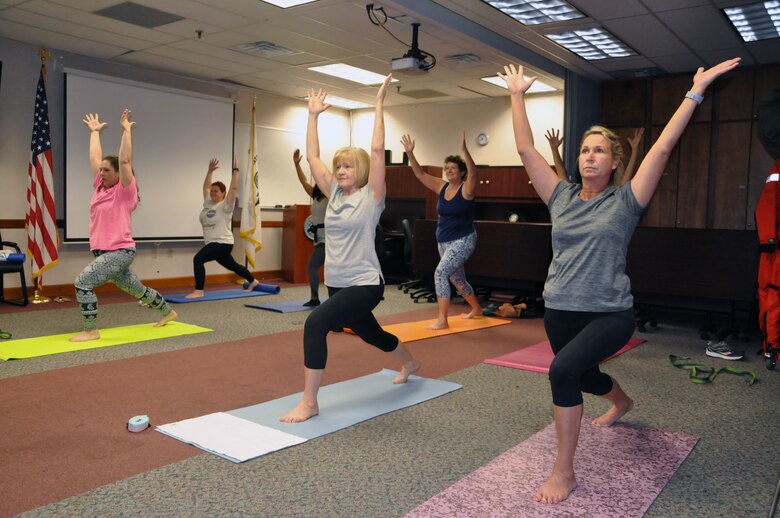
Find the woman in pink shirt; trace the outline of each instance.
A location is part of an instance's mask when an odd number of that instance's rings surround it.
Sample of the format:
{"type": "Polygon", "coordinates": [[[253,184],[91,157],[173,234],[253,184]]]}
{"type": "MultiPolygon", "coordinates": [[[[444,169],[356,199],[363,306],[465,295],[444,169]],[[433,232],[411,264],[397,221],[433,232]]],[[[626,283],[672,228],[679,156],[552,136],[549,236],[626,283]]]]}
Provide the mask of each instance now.
{"type": "Polygon", "coordinates": [[[79,303],[84,323],[84,330],[69,340],[75,342],[93,340],[101,338],[97,326],[98,302],[93,289],[109,281],[162,314],[155,326],[161,326],[176,318],[177,314],[156,290],[144,286],[130,268],[136,252],[134,241],[131,234],[131,216],[138,203],[138,193],[132,166],[132,130],[135,123],[130,121],[131,111],[125,108],[120,122],[123,129],[118,156],[103,156],[99,133],[108,124],[100,122],[98,114],[87,114],[83,121],[90,131],[90,164],[94,175],[93,184],[94,191],[90,204],[90,249],[95,258],[79,275],[75,282],[76,296],[79,303]]]}

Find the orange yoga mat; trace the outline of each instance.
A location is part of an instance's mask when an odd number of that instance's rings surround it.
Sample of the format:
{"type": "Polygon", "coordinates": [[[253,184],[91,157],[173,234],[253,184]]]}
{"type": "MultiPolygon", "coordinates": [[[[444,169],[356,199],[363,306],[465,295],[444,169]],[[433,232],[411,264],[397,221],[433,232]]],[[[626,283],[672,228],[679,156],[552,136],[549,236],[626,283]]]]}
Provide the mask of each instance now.
{"type": "MultiPolygon", "coordinates": [[[[481,316],[469,319],[465,319],[460,316],[452,316],[448,318],[449,327],[445,329],[437,330],[426,329],[426,328],[436,322],[436,319],[385,325],[382,329],[398,337],[399,340],[404,343],[458,333],[477,330],[511,323],[510,320],[481,316]]],[[[349,328],[344,331],[354,334],[349,328]]]]}

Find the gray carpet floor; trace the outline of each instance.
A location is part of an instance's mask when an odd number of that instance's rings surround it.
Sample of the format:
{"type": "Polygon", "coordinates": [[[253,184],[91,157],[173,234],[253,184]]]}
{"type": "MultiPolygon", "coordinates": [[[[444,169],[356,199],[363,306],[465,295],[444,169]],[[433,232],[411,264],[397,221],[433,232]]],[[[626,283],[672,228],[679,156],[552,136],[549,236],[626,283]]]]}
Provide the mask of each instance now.
{"type": "MultiPolygon", "coordinates": [[[[551,423],[551,400],[546,375],[479,363],[444,378],[464,385],[462,390],[242,464],[235,464],[206,453],[116,482],[21,515],[26,516],[132,516],[399,517],[551,423]]],[[[702,438],[647,512],[650,517],[750,517],[767,515],[780,472],[780,452],[777,447],[780,371],[766,371],[761,357],[754,354],[761,342],[735,343],[749,353],[743,362],[727,362],[706,357],[695,318],[668,317],[657,330],[635,334],[649,342],[608,362],[603,369],[615,377],[635,400],[635,409],[623,419],[630,424],[688,433],[702,438]],[[686,371],[671,367],[668,354],[686,355],[706,365],[750,368],[760,380],[751,388],[736,376],[723,375],[707,386],[689,383],[686,371]]],[[[202,303],[175,306],[187,323],[219,328],[220,332],[174,338],[159,344],[149,342],[1,363],[0,378],[239,339],[300,328],[308,313],[276,314],[258,310],[247,320],[246,300],[220,301],[219,322],[210,304],[202,303]]],[[[15,338],[69,332],[79,327],[79,316],[55,310],[0,314],[3,330],[12,330],[15,338]]],[[[138,312],[151,311],[131,302],[101,306],[101,327],[138,323],[138,312]]],[[[421,308],[391,286],[375,314],[384,315],[421,308]]],[[[584,412],[593,416],[607,409],[602,401],[586,395],[584,412]]],[[[305,299],[308,290],[300,287],[283,290],[276,300],[305,299]]],[[[549,516],[559,516],[551,506],[549,516]]]]}

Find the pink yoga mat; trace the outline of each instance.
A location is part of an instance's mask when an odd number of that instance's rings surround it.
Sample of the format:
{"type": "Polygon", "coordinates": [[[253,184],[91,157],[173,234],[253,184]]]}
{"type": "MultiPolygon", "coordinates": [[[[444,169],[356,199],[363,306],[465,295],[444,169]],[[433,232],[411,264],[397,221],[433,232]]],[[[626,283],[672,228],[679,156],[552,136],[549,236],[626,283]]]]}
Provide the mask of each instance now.
{"type": "MultiPolygon", "coordinates": [[[[484,363],[543,373],[548,373],[550,365],[554,357],[552,350],[548,341],[544,341],[499,357],[484,360],[484,363]]],[[[627,344],[616,353],[609,357],[608,360],[625,352],[645,342],[645,340],[637,338],[631,338],[627,344]]]]}
{"type": "Polygon", "coordinates": [[[525,518],[575,516],[594,518],[630,518],[642,516],[695,446],[699,438],[685,434],[618,424],[604,428],[590,425],[591,418],[584,418],[575,459],[575,469],[578,485],[565,501],[552,505],[533,501],[533,493],[548,477],[555,459],[556,433],[552,424],[483,466],[408,513],[405,518],[521,517],[525,518]]]}

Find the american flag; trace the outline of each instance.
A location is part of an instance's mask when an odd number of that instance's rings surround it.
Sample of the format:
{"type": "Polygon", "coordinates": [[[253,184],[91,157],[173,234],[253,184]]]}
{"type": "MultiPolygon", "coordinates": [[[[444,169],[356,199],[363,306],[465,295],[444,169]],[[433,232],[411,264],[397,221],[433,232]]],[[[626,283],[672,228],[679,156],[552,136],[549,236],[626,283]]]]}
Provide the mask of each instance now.
{"type": "Polygon", "coordinates": [[[57,230],[54,194],[52,157],[48,108],[44,76],[46,67],[42,66],[37,88],[28,174],[26,227],[28,232],[27,250],[32,262],[32,276],[34,280],[50,267],[56,264],[58,259],[59,236],[57,230]]]}

